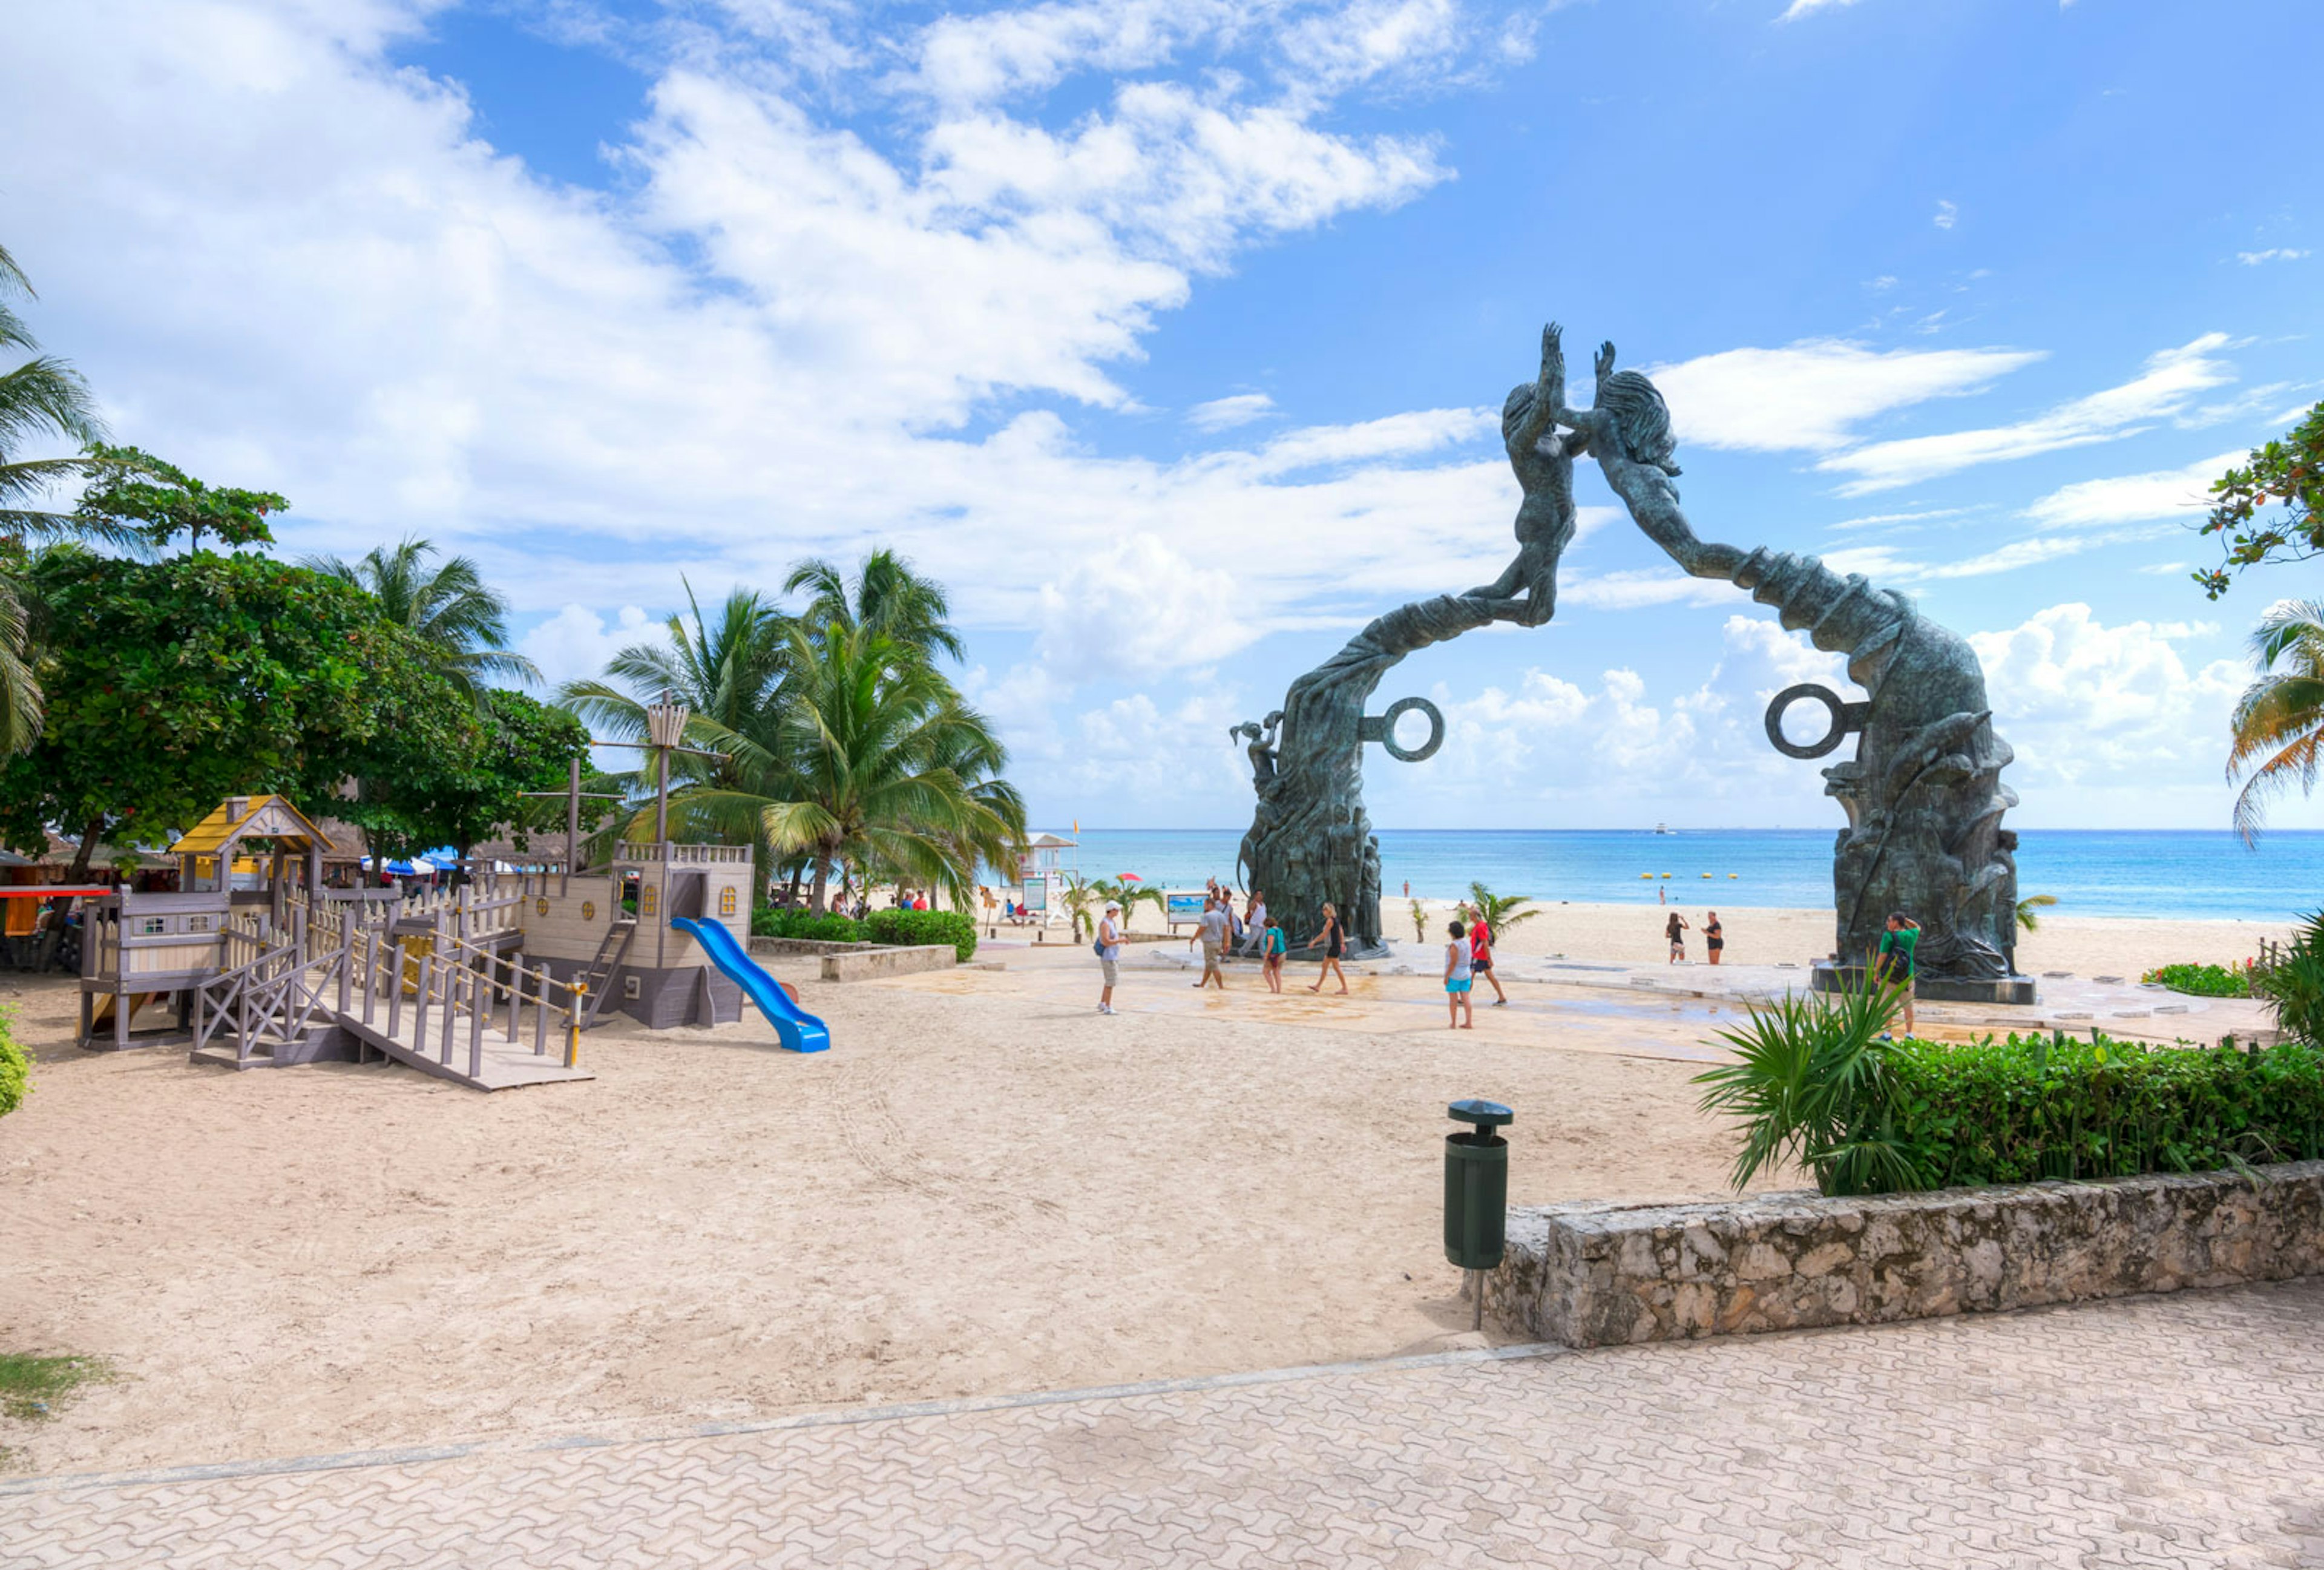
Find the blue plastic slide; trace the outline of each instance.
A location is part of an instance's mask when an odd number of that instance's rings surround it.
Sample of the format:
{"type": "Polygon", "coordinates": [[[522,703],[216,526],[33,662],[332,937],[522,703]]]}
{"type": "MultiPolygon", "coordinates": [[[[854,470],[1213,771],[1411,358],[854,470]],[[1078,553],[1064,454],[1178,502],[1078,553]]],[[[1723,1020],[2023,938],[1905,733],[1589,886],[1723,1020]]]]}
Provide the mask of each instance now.
{"type": "Polygon", "coordinates": [[[802,1011],[775,979],[753,961],[722,924],[681,917],[672,919],[670,926],[694,938],[721,972],[736,983],[774,1027],[782,1046],[798,1053],[826,1051],[830,1045],[829,1030],[821,1020],[802,1011]]]}

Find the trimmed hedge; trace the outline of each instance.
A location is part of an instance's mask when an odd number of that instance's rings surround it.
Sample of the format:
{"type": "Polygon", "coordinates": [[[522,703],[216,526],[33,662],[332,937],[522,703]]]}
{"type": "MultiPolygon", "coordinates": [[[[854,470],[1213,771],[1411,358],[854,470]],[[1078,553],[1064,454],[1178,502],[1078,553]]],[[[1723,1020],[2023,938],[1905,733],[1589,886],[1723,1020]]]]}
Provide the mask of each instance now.
{"type": "Polygon", "coordinates": [[[818,915],[803,908],[781,908],[761,907],[753,910],[751,928],[753,936],[835,942],[859,943],[868,941],[868,936],[862,926],[846,916],[835,913],[818,915]]]}
{"type": "Polygon", "coordinates": [[[978,944],[974,922],[967,913],[947,910],[876,910],[869,912],[862,925],[875,943],[898,946],[948,944],[954,947],[958,960],[964,964],[972,958],[978,944]]]}
{"type": "Polygon", "coordinates": [[[2324,1154],[2324,1048],[2296,1040],[2263,1050],[2150,1047],[2139,1042],[2016,1034],[1957,1047],[1914,1039],[1883,1045],[1877,1091],[1855,1124],[1860,1137],[1893,1141],[1929,1188],[2220,1169],[2240,1163],[2315,1159],[2324,1154]]]}
{"type": "Polygon", "coordinates": [[[2150,970],[2142,976],[2143,983],[2161,983],[2173,992],[2193,995],[2236,998],[2251,997],[2252,988],[2248,972],[2213,965],[2173,964],[2150,970]]]}
{"type": "Polygon", "coordinates": [[[17,1110],[30,1091],[30,1058],[14,1039],[8,1029],[14,1011],[0,1009],[0,1117],[17,1110]]]}
{"type": "Polygon", "coordinates": [[[975,953],[977,936],[973,918],[960,911],[871,910],[861,922],[837,913],[817,916],[804,909],[761,907],[752,914],[752,936],[896,946],[952,945],[960,961],[967,962],[975,953]]]}

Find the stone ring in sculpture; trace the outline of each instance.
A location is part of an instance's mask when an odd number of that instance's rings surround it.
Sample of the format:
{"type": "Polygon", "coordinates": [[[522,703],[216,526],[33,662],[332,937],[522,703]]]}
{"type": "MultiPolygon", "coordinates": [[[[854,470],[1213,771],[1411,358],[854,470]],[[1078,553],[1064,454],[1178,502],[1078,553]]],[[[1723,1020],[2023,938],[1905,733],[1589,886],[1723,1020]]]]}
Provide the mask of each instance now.
{"type": "Polygon", "coordinates": [[[1363,739],[1378,741],[1391,756],[1400,761],[1416,762],[1427,760],[1439,750],[1446,734],[1443,716],[1434,702],[1423,697],[1408,697],[1392,703],[1381,716],[1363,720],[1363,739]],[[1432,725],[1428,739],[1418,748],[1407,750],[1396,741],[1396,725],[1403,715],[1416,710],[1425,713],[1432,725]]]}
{"type": "Polygon", "coordinates": [[[1773,698],[1766,714],[1766,730],[1772,745],[1789,757],[1804,760],[1821,757],[1835,750],[1849,733],[1861,728],[1868,706],[1847,704],[1833,690],[1816,683],[1800,683],[1783,690],[1773,698]],[[1786,738],[1782,728],[1783,716],[1793,703],[1809,698],[1823,704],[1831,715],[1830,731],[1814,742],[1796,744],[1786,738]]]}

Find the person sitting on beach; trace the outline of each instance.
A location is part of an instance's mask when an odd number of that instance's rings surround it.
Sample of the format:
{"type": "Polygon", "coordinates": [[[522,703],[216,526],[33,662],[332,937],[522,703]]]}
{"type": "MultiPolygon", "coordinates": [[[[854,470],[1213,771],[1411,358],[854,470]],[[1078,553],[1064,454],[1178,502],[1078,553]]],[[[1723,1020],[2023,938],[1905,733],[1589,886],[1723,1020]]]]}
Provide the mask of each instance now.
{"type": "Polygon", "coordinates": [[[1921,930],[1918,923],[1899,911],[1889,916],[1872,963],[1873,975],[1883,984],[1900,987],[1903,993],[1902,1007],[1907,1038],[1915,1034],[1914,999],[1915,951],[1921,930]]]}
{"type": "Polygon", "coordinates": [[[1681,914],[1673,910],[1669,915],[1665,927],[1666,935],[1669,944],[1669,963],[1674,964],[1685,962],[1683,933],[1691,926],[1681,914]]]}
{"type": "Polygon", "coordinates": [[[1472,974],[1473,962],[1471,947],[1464,938],[1464,926],[1460,920],[1449,923],[1443,984],[1448,999],[1449,1018],[1448,1028],[1473,1029],[1472,974]],[[1466,1010],[1468,1021],[1463,1024],[1462,1017],[1466,1010]]]}
{"type": "Polygon", "coordinates": [[[1287,946],[1283,929],[1277,924],[1268,924],[1264,928],[1262,936],[1263,974],[1271,992],[1280,994],[1282,991],[1282,968],[1287,946]]]}

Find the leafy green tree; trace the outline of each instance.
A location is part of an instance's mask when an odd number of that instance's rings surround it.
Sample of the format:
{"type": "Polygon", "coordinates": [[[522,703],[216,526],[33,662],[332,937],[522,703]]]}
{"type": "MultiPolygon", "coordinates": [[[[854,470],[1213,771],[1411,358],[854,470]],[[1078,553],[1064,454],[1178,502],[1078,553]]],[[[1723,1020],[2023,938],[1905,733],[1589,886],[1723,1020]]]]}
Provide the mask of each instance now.
{"type": "Polygon", "coordinates": [[[490,677],[530,683],[541,679],[534,662],[508,650],[508,599],[486,583],[476,563],[466,556],[454,556],[437,563],[439,553],[430,541],[413,535],[392,548],[376,547],[356,562],[328,556],[308,558],[304,565],[364,589],[377,598],[388,615],[437,651],[441,671],[458,687],[481,696],[490,677]]]}
{"type": "Polygon", "coordinates": [[[0,836],[22,851],[41,847],[48,823],[78,829],[82,845],[72,873],[83,878],[99,840],[155,844],[199,819],[227,796],[267,790],[285,793],[310,810],[338,810],[337,790],[347,777],[386,777],[416,760],[458,754],[475,746],[473,706],[436,671],[432,652],[383,616],[370,596],[328,577],[250,553],[192,552],[152,562],[100,557],[75,546],[54,546],[32,558],[26,568],[49,714],[39,742],[0,768],[0,836]]]}
{"type": "Polygon", "coordinates": [[[2271,562],[2307,560],[2324,550],[2324,402],[2319,402],[2286,438],[2252,450],[2245,466],[2229,470],[2210,486],[2213,507],[2200,532],[2224,535],[2225,560],[2220,568],[2197,571],[2193,577],[2213,600],[2227,591],[2233,577],[2248,568],[2271,562]],[[2274,519],[2264,517],[2267,508],[2282,508],[2274,519]]]}
{"type": "MultiPolygon", "coordinates": [[[[560,792],[567,786],[571,762],[588,760],[589,736],[576,716],[507,689],[484,688],[475,697],[476,723],[469,744],[381,758],[387,750],[402,751],[392,737],[382,739],[372,753],[392,769],[360,779],[355,805],[334,803],[336,814],[363,828],[374,867],[392,856],[449,844],[465,860],[476,844],[505,829],[522,849],[534,833],[562,829],[566,804],[559,797],[529,796],[528,792],[560,792]]],[[[584,827],[592,827],[608,813],[605,803],[586,799],[581,803],[584,827]]]]}
{"type": "Polygon", "coordinates": [[[806,591],[811,596],[798,620],[817,633],[831,627],[871,633],[926,660],[940,652],[957,660],[964,657],[964,644],[948,621],[948,597],[940,585],[915,572],[908,561],[883,547],[867,553],[852,577],[826,559],[810,559],[797,565],[783,584],[786,595],[806,591]]]}
{"type": "Polygon", "coordinates": [[[0,356],[26,356],[0,377],[0,757],[30,746],[40,728],[43,700],[34,670],[38,656],[27,644],[28,624],[21,582],[28,547],[77,539],[114,545],[134,544],[134,532],[102,522],[52,512],[37,505],[55,488],[81,480],[88,466],[80,457],[26,457],[25,449],[51,442],[79,448],[100,440],[104,432],[85,380],[64,361],[40,354],[37,341],[10,301],[35,297],[28,280],[5,248],[0,248],[0,356]]]}
{"type": "Polygon", "coordinates": [[[2305,793],[2312,790],[2324,761],[2324,602],[2286,601],[2273,606],[2251,636],[2251,648],[2260,676],[2246,688],[2230,718],[2232,743],[2226,770],[2229,781],[2243,780],[2234,806],[2232,821],[2247,844],[2255,840],[2264,823],[2268,800],[2295,781],[2305,793]]]}
{"type": "Polygon", "coordinates": [[[98,443],[88,447],[85,463],[96,477],[81,497],[76,515],[84,530],[133,532],[154,550],[163,550],[183,534],[189,556],[199,550],[205,532],[230,549],[272,542],[267,514],[288,510],[289,503],[277,494],[232,487],[213,486],[134,447],[112,447],[98,443]]]}

